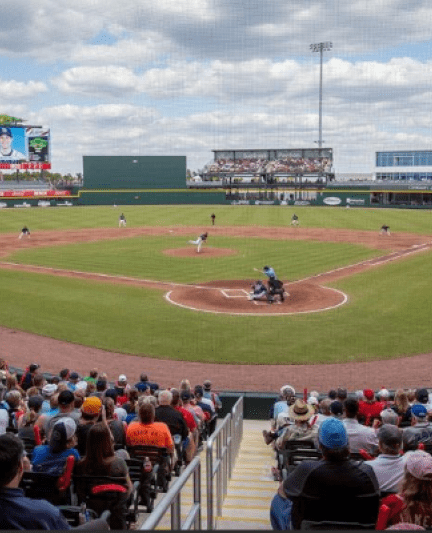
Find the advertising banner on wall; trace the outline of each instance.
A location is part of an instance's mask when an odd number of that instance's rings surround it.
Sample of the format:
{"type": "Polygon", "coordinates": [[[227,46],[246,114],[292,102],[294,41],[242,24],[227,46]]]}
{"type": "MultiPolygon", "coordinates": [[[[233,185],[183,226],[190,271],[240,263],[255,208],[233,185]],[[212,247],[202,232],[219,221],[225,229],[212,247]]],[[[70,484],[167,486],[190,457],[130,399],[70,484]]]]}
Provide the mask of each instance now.
{"type": "Polygon", "coordinates": [[[37,169],[51,169],[50,152],[50,130],[47,128],[40,128],[20,126],[14,127],[4,126],[0,126],[0,169],[20,169],[24,170],[37,169]]]}

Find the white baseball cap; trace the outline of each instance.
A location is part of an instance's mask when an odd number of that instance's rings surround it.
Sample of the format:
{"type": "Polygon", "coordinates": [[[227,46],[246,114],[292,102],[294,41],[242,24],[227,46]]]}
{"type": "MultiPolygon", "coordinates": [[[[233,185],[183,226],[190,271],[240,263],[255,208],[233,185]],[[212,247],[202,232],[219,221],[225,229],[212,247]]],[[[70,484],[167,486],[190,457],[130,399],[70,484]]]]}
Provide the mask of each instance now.
{"type": "Polygon", "coordinates": [[[120,375],[119,376],[118,381],[121,382],[127,382],[127,378],[126,375],[122,374],[120,375]]]}

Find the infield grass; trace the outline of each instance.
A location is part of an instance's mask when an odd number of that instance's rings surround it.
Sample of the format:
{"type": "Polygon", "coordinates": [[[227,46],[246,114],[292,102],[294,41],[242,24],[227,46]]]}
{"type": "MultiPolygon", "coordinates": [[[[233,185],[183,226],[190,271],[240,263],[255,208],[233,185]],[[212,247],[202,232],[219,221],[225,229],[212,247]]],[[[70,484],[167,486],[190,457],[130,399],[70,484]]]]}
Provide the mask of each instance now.
{"type": "MultiPolygon", "coordinates": [[[[313,363],[382,359],[432,351],[432,334],[430,312],[432,297],[431,252],[423,253],[330,284],[350,295],[348,305],[327,312],[279,317],[237,317],[194,312],[169,305],[162,297],[162,291],[0,269],[0,324],[6,326],[76,343],[127,353],[191,361],[262,364],[313,363]]],[[[161,249],[186,246],[184,238],[168,237],[140,237],[118,241],[104,241],[51,248],[27,250],[14,254],[13,260],[64,268],[128,275],[145,278],[187,282],[253,278],[252,267],[271,263],[282,278],[296,279],[369,257],[378,253],[359,246],[345,244],[222,238],[211,245],[239,249],[237,255],[208,260],[165,257],[161,249]]],[[[0,231],[18,232],[25,223],[32,230],[115,226],[122,209],[130,225],[209,225],[209,215],[215,211],[218,225],[288,226],[294,209],[281,207],[190,207],[147,207],[33,209],[0,211],[0,231]]],[[[329,208],[295,208],[303,226],[377,230],[385,222],[395,231],[432,234],[432,213],[428,211],[368,210],[329,208]]]]}

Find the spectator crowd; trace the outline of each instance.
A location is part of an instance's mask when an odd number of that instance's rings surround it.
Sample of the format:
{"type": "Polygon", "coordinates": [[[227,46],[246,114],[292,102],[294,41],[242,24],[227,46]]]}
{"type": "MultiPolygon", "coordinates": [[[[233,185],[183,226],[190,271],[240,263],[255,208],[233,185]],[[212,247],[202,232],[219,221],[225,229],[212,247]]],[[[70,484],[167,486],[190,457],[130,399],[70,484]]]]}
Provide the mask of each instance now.
{"type": "MultiPolygon", "coordinates": [[[[219,396],[211,390],[211,380],[192,387],[188,379],[183,379],[177,388],[163,389],[143,372],[135,382],[130,383],[125,373],[120,375],[115,383],[110,383],[105,374],[93,369],[85,377],[69,369],[61,369],[58,375],[46,376],[37,363],[30,364],[20,377],[10,371],[6,361],[0,359],[0,529],[69,529],[68,523],[55,506],[48,502],[27,497],[22,481],[26,471],[61,479],[65,474],[72,456],[73,476],[106,476],[117,479],[124,492],[124,502],[128,500],[134,488],[127,468],[131,450],[138,446],[152,446],[168,451],[167,476],[177,473],[190,462],[201,448],[204,440],[215,430],[218,411],[222,406],[219,396]]],[[[112,516],[111,528],[120,529],[125,527],[124,520],[112,516]]]]}

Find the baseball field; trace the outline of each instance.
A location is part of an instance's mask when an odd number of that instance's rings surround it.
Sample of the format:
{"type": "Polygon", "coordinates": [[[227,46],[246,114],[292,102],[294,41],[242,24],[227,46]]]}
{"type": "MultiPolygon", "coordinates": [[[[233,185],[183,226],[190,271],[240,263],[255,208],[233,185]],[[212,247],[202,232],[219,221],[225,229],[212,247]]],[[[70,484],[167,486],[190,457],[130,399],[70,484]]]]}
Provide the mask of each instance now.
{"type": "Polygon", "coordinates": [[[24,332],[77,345],[104,350],[108,353],[127,354],[161,360],[240,365],[303,365],[378,361],[432,352],[431,304],[432,298],[432,215],[429,211],[322,208],[295,208],[300,220],[300,228],[289,227],[294,208],[254,206],[202,207],[145,206],[122,208],[128,222],[127,228],[117,228],[121,208],[106,207],[0,210],[0,295],[1,355],[9,355],[7,331],[24,332]],[[254,303],[246,299],[250,284],[260,276],[254,269],[272,265],[290,295],[283,304],[254,303]],[[201,255],[188,242],[204,231],[210,233],[201,255]],[[18,236],[24,224],[31,229],[31,238],[19,240],[18,236]],[[379,229],[384,223],[390,226],[392,236],[379,236],[379,229]],[[216,225],[211,227],[210,212],[216,213],[216,225]]]}

